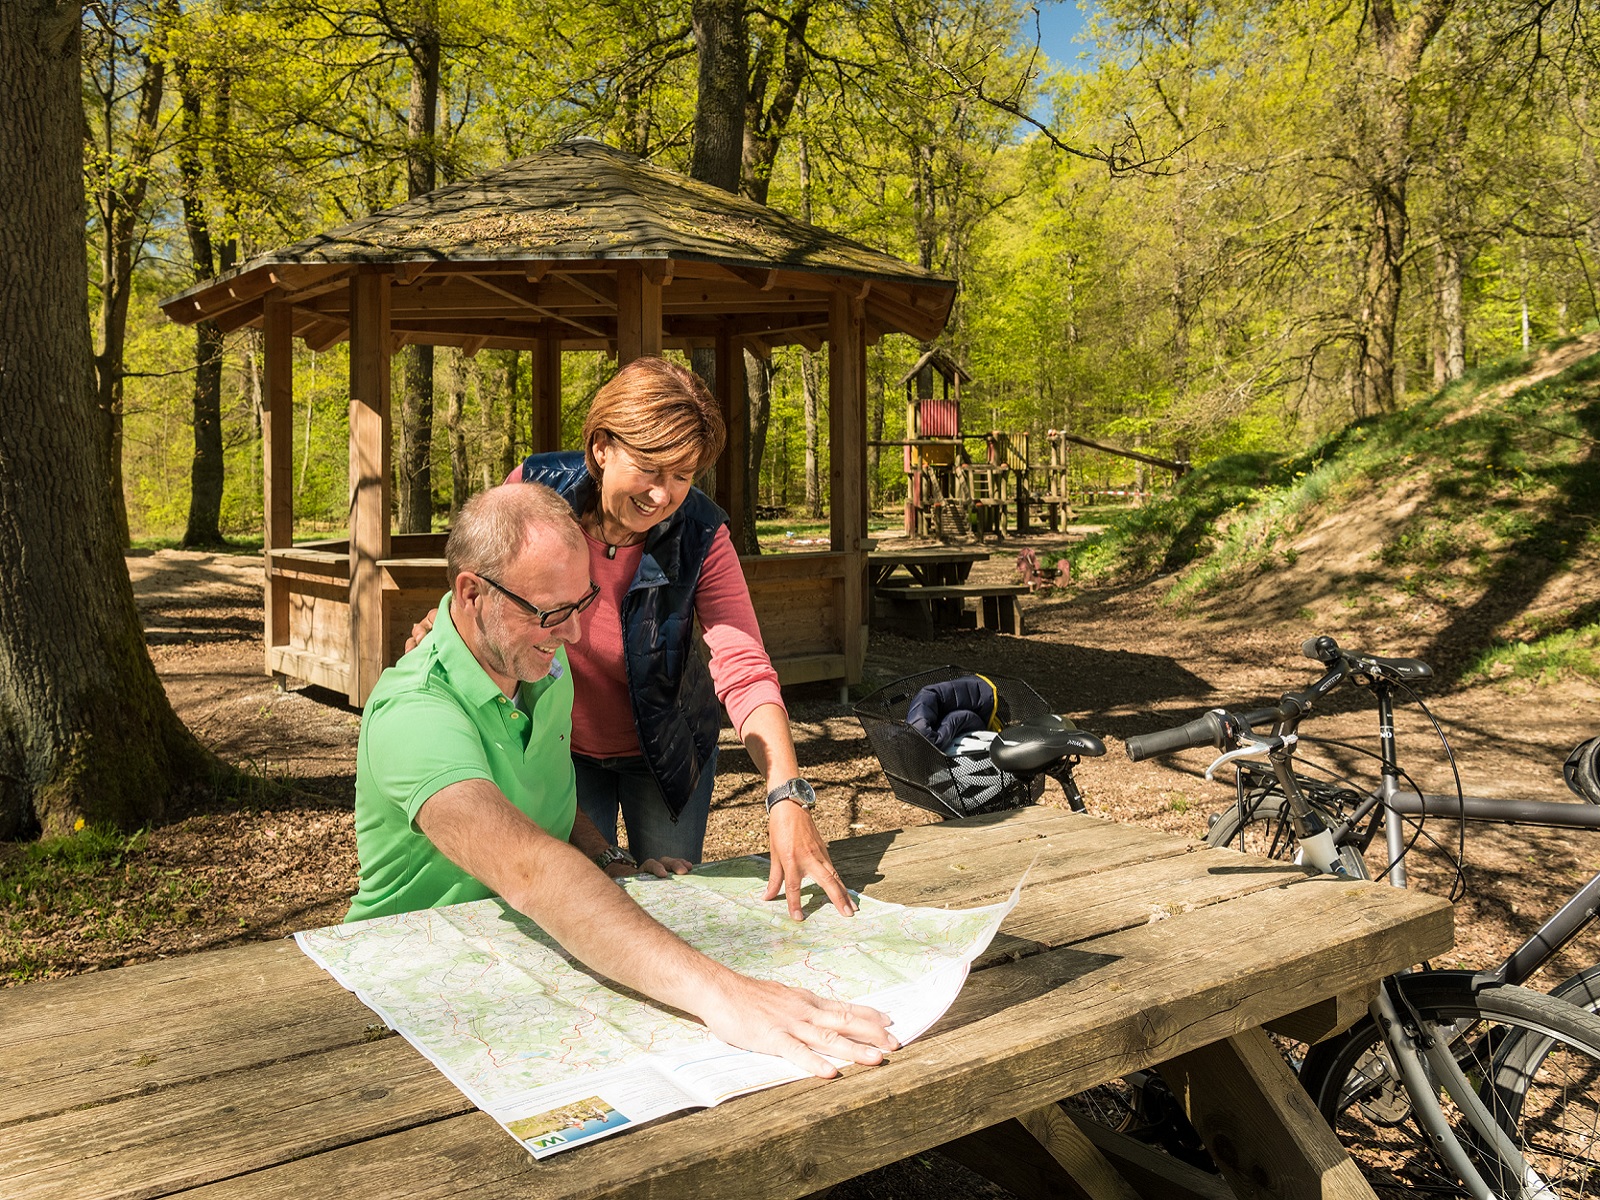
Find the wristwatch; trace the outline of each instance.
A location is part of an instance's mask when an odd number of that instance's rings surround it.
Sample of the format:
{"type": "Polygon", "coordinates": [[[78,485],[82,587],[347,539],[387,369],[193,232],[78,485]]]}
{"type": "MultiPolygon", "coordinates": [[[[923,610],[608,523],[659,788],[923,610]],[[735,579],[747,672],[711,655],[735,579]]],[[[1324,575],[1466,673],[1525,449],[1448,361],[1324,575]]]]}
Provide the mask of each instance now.
{"type": "Polygon", "coordinates": [[[593,856],[593,861],[603,871],[617,863],[622,863],[630,867],[638,867],[638,862],[630,852],[616,845],[612,845],[600,853],[593,856]]]}
{"type": "Polygon", "coordinates": [[[803,778],[794,777],[770,792],[766,799],[766,809],[770,813],[775,804],[788,799],[807,811],[812,810],[816,802],[815,792],[810,784],[803,778]]]}

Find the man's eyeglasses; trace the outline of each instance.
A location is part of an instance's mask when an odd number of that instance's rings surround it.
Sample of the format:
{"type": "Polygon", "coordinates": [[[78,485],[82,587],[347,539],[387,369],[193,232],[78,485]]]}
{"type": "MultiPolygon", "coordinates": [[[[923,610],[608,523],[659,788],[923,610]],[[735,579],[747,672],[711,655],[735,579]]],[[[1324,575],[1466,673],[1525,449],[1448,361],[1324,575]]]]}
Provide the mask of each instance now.
{"type": "Polygon", "coordinates": [[[474,572],[478,577],[505,596],[526,612],[537,618],[541,627],[546,628],[557,626],[586,609],[597,597],[600,589],[598,584],[592,581],[588,591],[580,600],[548,610],[543,610],[486,575],[474,572]]]}

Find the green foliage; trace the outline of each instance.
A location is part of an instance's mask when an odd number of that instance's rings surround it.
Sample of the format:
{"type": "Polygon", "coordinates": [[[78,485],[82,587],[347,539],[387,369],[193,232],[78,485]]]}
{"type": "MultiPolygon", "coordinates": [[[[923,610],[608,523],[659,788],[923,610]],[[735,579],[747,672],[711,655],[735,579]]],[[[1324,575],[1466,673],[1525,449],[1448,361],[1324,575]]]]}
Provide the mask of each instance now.
{"type": "Polygon", "coordinates": [[[153,926],[181,926],[196,918],[209,884],[187,876],[182,869],[155,865],[148,860],[146,832],[127,835],[88,825],[69,835],[25,845],[0,844],[0,977],[16,984],[74,964],[77,942],[128,943],[153,926]]]}
{"type": "Polygon", "coordinates": [[[1478,656],[1465,673],[1468,679],[1510,679],[1537,684],[1547,684],[1564,677],[1580,677],[1600,681],[1600,623],[1589,623],[1524,642],[1499,642],[1478,656]]]}
{"type": "Polygon", "coordinates": [[[1586,573],[1600,556],[1600,468],[1592,453],[1600,434],[1600,355],[1592,355],[1537,383],[1516,389],[1507,376],[1522,360],[1490,366],[1408,409],[1350,424],[1304,454],[1288,459],[1242,456],[1220,459],[1189,475],[1171,497],[1132,511],[1071,552],[1076,580],[1114,580],[1177,572],[1165,600],[1182,607],[1221,596],[1258,572],[1296,563],[1295,535],[1341,508],[1408,497],[1406,515],[1375,557],[1370,578],[1401,593],[1447,604],[1485,596],[1499,619],[1520,633],[1487,653],[1473,669],[1478,675],[1544,678],[1564,671],[1591,674],[1596,660],[1593,605],[1550,618],[1525,616],[1543,582],[1562,572],[1586,573]]]}
{"type": "Polygon", "coordinates": [[[1222,457],[1186,475],[1172,494],[1116,516],[1106,530],[1071,548],[1065,556],[1071,561],[1074,580],[1084,582],[1110,582],[1170,573],[1212,552],[1217,547],[1217,524],[1243,512],[1271,490],[1283,467],[1273,456],[1256,454],[1222,457]]]}

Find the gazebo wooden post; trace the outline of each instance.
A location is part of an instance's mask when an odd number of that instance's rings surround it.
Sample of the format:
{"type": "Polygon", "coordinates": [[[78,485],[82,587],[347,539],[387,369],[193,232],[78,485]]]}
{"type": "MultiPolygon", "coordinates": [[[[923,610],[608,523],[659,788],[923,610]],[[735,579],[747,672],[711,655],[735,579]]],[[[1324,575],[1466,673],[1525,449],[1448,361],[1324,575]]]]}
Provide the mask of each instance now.
{"type": "Polygon", "coordinates": [[[663,322],[662,286],[658,278],[650,278],[642,266],[624,265],[617,270],[617,359],[619,368],[639,357],[658,356],[662,353],[663,322]]]}
{"type": "Polygon", "coordinates": [[[264,635],[268,673],[278,673],[273,649],[290,645],[289,589],[274,577],[273,551],[291,549],[293,533],[292,457],[293,408],[293,342],[291,304],[276,294],[265,299],[263,309],[263,516],[265,582],[264,635]]]}
{"type": "Polygon", "coordinates": [[[739,531],[744,528],[745,482],[749,459],[749,433],[746,402],[742,402],[747,393],[742,345],[724,322],[716,331],[714,387],[726,428],[726,439],[723,452],[717,461],[715,499],[728,515],[730,532],[735,533],[735,545],[739,544],[739,531]]]}
{"type": "Polygon", "coordinates": [[[390,400],[390,274],[360,271],[350,281],[350,316],[349,517],[350,703],[363,705],[385,665],[386,626],[381,561],[390,555],[390,400]]]}
{"type": "Polygon", "coordinates": [[[531,352],[531,427],[530,432],[533,454],[560,450],[562,384],[560,339],[544,335],[534,343],[531,352]]]}
{"type": "Polygon", "coordinates": [[[863,300],[845,291],[835,289],[829,301],[830,538],[832,550],[852,555],[859,559],[845,575],[842,614],[848,679],[860,680],[865,658],[868,586],[863,541],[866,531],[866,373],[863,300]]]}

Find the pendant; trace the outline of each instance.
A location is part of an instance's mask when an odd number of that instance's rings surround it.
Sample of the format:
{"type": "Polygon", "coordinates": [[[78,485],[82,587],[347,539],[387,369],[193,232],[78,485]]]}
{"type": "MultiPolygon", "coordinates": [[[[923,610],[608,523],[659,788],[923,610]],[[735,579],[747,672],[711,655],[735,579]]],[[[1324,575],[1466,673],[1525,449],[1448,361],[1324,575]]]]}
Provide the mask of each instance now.
{"type": "Polygon", "coordinates": [[[610,560],[614,560],[618,547],[608,543],[606,547],[606,557],[610,560]]]}

